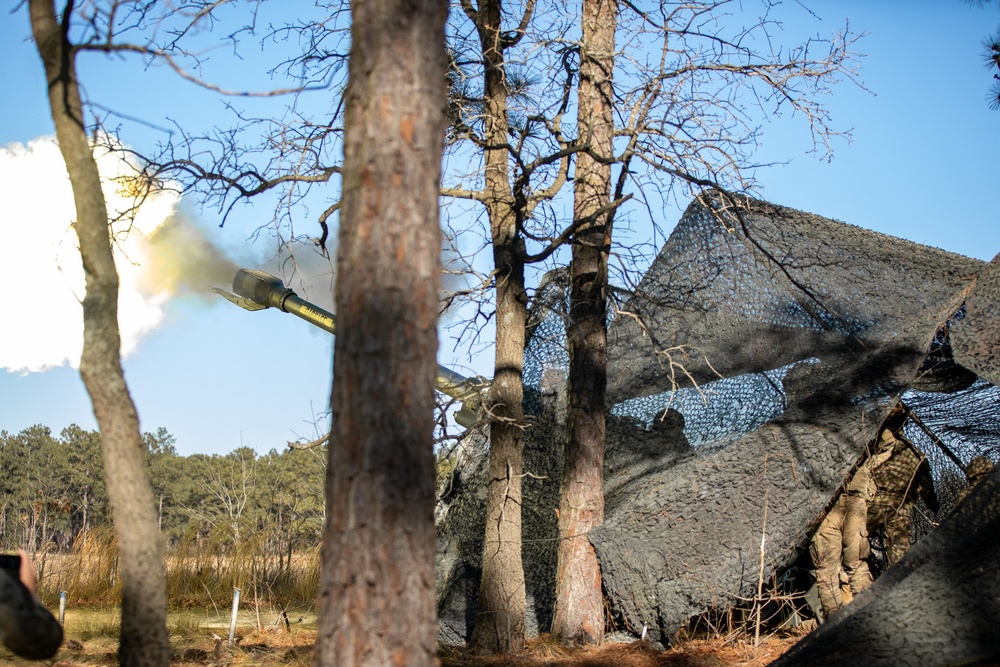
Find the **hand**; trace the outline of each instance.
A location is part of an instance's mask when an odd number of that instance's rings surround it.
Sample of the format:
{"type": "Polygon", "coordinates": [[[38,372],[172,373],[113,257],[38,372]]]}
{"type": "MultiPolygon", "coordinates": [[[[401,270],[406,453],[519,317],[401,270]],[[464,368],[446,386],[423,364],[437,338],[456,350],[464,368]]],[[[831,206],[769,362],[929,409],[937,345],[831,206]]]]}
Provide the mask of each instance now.
{"type": "Polygon", "coordinates": [[[25,550],[19,548],[18,553],[20,557],[20,563],[19,578],[23,585],[34,595],[35,593],[37,581],[37,573],[33,562],[29,557],[25,550]]]}

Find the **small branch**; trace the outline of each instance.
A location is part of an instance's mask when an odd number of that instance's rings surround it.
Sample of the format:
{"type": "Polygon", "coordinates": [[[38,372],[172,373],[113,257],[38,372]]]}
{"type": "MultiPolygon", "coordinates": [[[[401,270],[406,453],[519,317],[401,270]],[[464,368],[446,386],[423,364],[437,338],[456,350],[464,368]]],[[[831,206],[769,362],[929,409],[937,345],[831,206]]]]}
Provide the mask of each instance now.
{"type": "Polygon", "coordinates": [[[306,450],[321,446],[327,443],[331,433],[327,433],[319,438],[305,443],[288,441],[287,445],[290,450],[306,450]]]}

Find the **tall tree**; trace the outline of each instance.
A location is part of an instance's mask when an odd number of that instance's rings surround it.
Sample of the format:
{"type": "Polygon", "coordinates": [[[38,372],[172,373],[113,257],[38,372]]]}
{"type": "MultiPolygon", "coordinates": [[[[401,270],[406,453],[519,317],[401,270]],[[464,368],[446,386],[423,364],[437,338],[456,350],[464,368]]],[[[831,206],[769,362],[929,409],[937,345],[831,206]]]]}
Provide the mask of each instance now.
{"type": "Polygon", "coordinates": [[[0,496],[3,500],[5,537],[9,529],[10,536],[6,542],[7,549],[22,547],[32,551],[47,546],[47,523],[49,504],[59,498],[64,487],[66,471],[65,461],[60,460],[61,451],[49,428],[41,425],[34,425],[13,436],[4,432],[0,440],[0,466],[4,471],[3,479],[0,483],[0,496]],[[8,523],[8,511],[12,520],[8,523]]]}
{"type": "Polygon", "coordinates": [[[144,446],[146,451],[148,471],[156,507],[158,528],[169,543],[169,539],[165,533],[171,528],[169,518],[165,529],[164,520],[165,512],[173,500],[170,496],[183,472],[184,467],[175,447],[175,439],[165,428],[161,427],[154,433],[144,433],[143,438],[144,446]]]}
{"type": "Polygon", "coordinates": [[[33,36],[45,70],[50,106],[59,145],[72,185],[76,214],[75,227],[86,278],[86,295],[83,301],[84,340],[80,369],[102,436],[108,489],[120,550],[120,565],[123,584],[119,659],[122,665],[168,665],[170,660],[169,637],[166,626],[166,583],[163,556],[149,483],[145,471],[145,460],[137,414],[121,369],[118,318],[118,276],[113,257],[108,213],[93,149],[87,135],[75,63],[76,48],[69,38],[73,2],[66,3],[60,20],[56,15],[53,0],[28,0],[33,36]]]}
{"type": "Polygon", "coordinates": [[[600,566],[587,534],[602,523],[604,511],[603,468],[605,446],[608,260],[612,238],[611,168],[614,157],[614,93],[612,84],[615,61],[615,33],[617,25],[617,5],[615,0],[584,0],[581,14],[582,32],[579,52],[578,115],[578,152],[574,180],[574,224],[567,333],[569,348],[569,379],[566,447],[560,493],[556,596],[552,634],[564,643],[602,643],[605,625],[600,566]]]}
{"type": "Polygon", "coordinates": [[[333,417],[326,488],[328,520],[324,531],[317,665],[434,665],[436,625],[434,598],[434,461],[432,447],[440,267],[438,200],[445,121],[445,0],[353,0],[348,87],[345,94],[343,182],[336,296],[338,323],[334,360],[333,417]]]}
{"type": "MultiPolygon", "coordinates": [[[[495,373],[489,394],[490,443],[483,565],[471,644],[480,653],[497,653],[521,649],[524,643],[526,598],[521,547],[521,508],[523,468],[523,358],[527,304],[523,247],[518,219],[525,211],[515,200],[509,167],[507,99],[511,92],[503,54],[523,36],[523,29],[512,37],[504,31],[501,0],[481,0],[475,8],[469,0],[463,0],[462,8],[475,25],[481,49],[483,73],[482,111],[486,120],[483,134],[484,158],[484,181],[480,198],[487,211],[492,241],[496,292],[496,315],[495,373]]],[[[530,20],[533,2],[528,4],[521,25],[530,20]]]]}
{"type": "MultiPolygon", "coordinates": [[[[991,110],[1000,110],[1000,30],[984,39],[982,43],[983,51],[983,60],[987,69],[991,71],[994,81],[987,95],[987,101],[991,110]]],[[[979,6],[990,4],[991,0],[966,0],[970,4],[979,6]]]]}
{"type": "Polygon", "coordinates": [[[994,79],[994,82],[990,89],[988,97],[989,105],[992,110],[1000,110],[1000,30],[995,35],[984,41],[984,59],[987,67],[991,70],[995,70],[992,75],[994,79]]]}
{"type": "MultiPolygon", "coordinates": [[[[635,194],[652,210],[707,186],[753,191],[753,152],[760,132],[757,117],[772,119],[787,111],[804,118],[822,155],[834,133],[819,99],[841,75],[852,76],[849,34],[828,40],[812,39],[791,50],[776,49],[773,33],[779,29],[776,4],[764,2],[761,17],[730,16],[731,1],[619,6],[627,20],[623,25],[612,6],[595,4],[585,7],[578,40],[568,26],[578,20],[557,3],[524,2],[520,22],[508,20],[501,3],[482,1],[475,10],[468,1],[461,4],[480,36],[481,60],[455,53],[452,136],[482,152],[481,189],[446,188],[445,194],[480,201],[487,210],[492,234],[496,296],[497,378],[522,369],[522,356],[500,358],[500,349],[511,343],[523,344],[524,321],[516,310],[503,311],[501,290],[514,286],[527,294],[524,268],[555,257],[568,239],[574,240],[571,298],[568,329],[574,402],[560,516],[562,561],[554,631],[568,641],[597,639],[603,631],[597,604],[600,586],[595,562],[574,572],[587,558],[586,530],[600,522],[604,403],[602,394],[607,255],[610,251],[611,213],[635,194]],[[576,159],[574,217],[569,225],[560,222],[557,195],[563,183],[566,158],[576,159]],[[568,96],[573,86],[579,61],[578,124],[565,123],[568,96]],[[612,92],[616,27],[624,39],[621,83],[612,92]],[[496,236],[506,203],[513,221],[507,237],[496,236]],[[519,272],[513,275],[497,249],[510,247],[519,272]],[[614,195],[610,195],[609,165],[620,165],[614,195]],[[481,67],[483,83],[479,91],[469,84],[474,68],[481,67]],[[587,588],[589,611],[580,613],[578,593],[587,588]],[[507,175],[509,187],[490,187],[497,174],[507,175]],[[502,84],[490,90],[491,70],[502,84]],[[484,39],[492,29],[498,34],[494,43],[484,39]]],[[[486,546],[473,646],[478,649],[516,650],[518,643],[503,633],[521,628],[517,570],[507,569],[502,588],[491,583],[491,570],[521,546],[518,537],[496,543],[491,538],[511,512],[520,512],[520,485],[507,482],[522,477],[520,445],[508,449],[497,437],[497,421],[510,415],[493,410],[489,483],[506,493],[488,494],[486,546]],[[517,451],[509,466],[496,465],[507,451],[517,451]],[[489,623],[501,641],[487,645],[489,623]]],[[[634,245],[647,239],[634,237],[616,243],[623,256],[618,282],[630,285],[629,271],[646,263],[634,245]]],[[[456,44],[468,44],[462,32],[456,29],[456,44]]]]}
{"type": "Polygon", "coordinates": [[[107,520],[107,494],[100,433],[92,431],[86,431],[74,424],[64,429],[60,434],[71,478],[71,490],[73,497],[73,539],[78,534],[86,531],[93,525],[103,523],[107,520]]]}
{"type": "Polygon", "coordinates": [[[290,574],[294,553],[302,548],[319,543],[324,523],[323,487],[327,450],[309,449],[303,450],[290,450],[279,454],[274,449],[259,461],[260,479],[255,495],[257,502],[261,507],[262,525],[258,528],[268,533],[274,554],[277,558],[279,573],[290,574]]]}

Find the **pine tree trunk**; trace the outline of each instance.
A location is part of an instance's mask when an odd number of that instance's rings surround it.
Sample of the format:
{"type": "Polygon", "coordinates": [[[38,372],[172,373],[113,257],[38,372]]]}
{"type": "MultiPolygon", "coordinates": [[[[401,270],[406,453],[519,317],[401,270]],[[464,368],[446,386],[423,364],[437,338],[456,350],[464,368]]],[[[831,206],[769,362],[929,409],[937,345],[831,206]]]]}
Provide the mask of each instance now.
{"type": "Polygon", "coordinates": [[[28,551],[32,553],[38,550],[37,531],[38,516],[37,503],[33,503],[31,506],[31,522],[29,536],[29,546],[28,551]]]}
{"type": "Polygon", "coordinates": [[[327,521],[324,532],[317,666],[435,665],[436,622],[434,588],[435,529],[433,519],[435,470],[433,454],[434,403],[441,248],[438,202],[445,121],[445,0],[352,2],[352,39],[349,82],[345,102],[345,138],[336,302],[338,322],[334,360],[333,417],[326,482],[327,521]]]}
{"type": "Polygon", "coordinates": [[[469,644],[473,651],[480,654],[498,654],[519,651],[524,648],[526,620],[526,594],[522,555],[522,529],[521,510],[523,467],[522,403],[523,395],[522,373],[526,311],[524,295],[524,268],[513,240],[513,215],[509,212],[490,217],[501,222],[494,225],[494,252],[497,269],[497,290],[495,376],[489,392],[489,410],[493,417],[490,427],[490,441],[483,562],[475,622],[469,644]]]}
{"type": "Polygon", "coordinates": [[[570,362],[566,449],[560,494],[556,597],[552,633],[561,643],[603,643],[605,621],[600,566],[587,534],[604,521],[603,470],[605,443],[607,333],[606,329],[607,265],[611,239],[610,190],[610,163],[604,162],[613,156],[612,78],[617,10],[614,0],[584,0],[578,103],[579,140],[589,148],[578,154],[574,190],[574,217],[577,222],[586,220],[573,239],[568,337],[570,362]]]}
{"type": "Polygon", "coordinates": [[[166,588],[163,558],[136,411],[123,376],[120,361],[120,337],[117,318],[118,281],[109,234],[109,222],[98,169],[85,129],[72,47],[56,17],[52,0],[29,0],[33,36],[46,71],[50,105],[60,149],[70,177],[76,208],[75,226],[86,278],[86,295],[83,303],[85,340],[79,368],[101,432],[108,488],[120,550],[120,564],[123,583],[119,659],[121,665],[169,665],[170,650],[166,624],[166,588]]]}
{"type": "Polygon", "coordinates": [[[477,20],[484,61],[484,95],[486,131],[485,166],[486,207],[491,226],[496,276],[496,317],[495,372],[489,395],[490,427],[489,482],[487,497],[483,563],[475,620],[469,644],[474,653],[495,654],[522,650],[525,641],[526,596],[522,556],[521,511],[523,464],[523,365],[527,298],[524,287],[524,260],[508,167],[507,87],[504,73],[500,0],[481,0],[477,20]]]}

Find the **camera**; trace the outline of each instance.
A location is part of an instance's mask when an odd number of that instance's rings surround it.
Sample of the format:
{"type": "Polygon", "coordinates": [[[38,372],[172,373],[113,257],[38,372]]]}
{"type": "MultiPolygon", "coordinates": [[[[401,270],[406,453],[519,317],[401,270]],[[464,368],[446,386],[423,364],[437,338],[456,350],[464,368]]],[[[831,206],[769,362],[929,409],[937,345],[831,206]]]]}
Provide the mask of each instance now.
{"type": "Polygon", "coordinates": [[[14,554],[0,554],[0,568],[6,572],[15,579],[18,579],[21,565],[21,559],[20,555],[14,554]]]}

